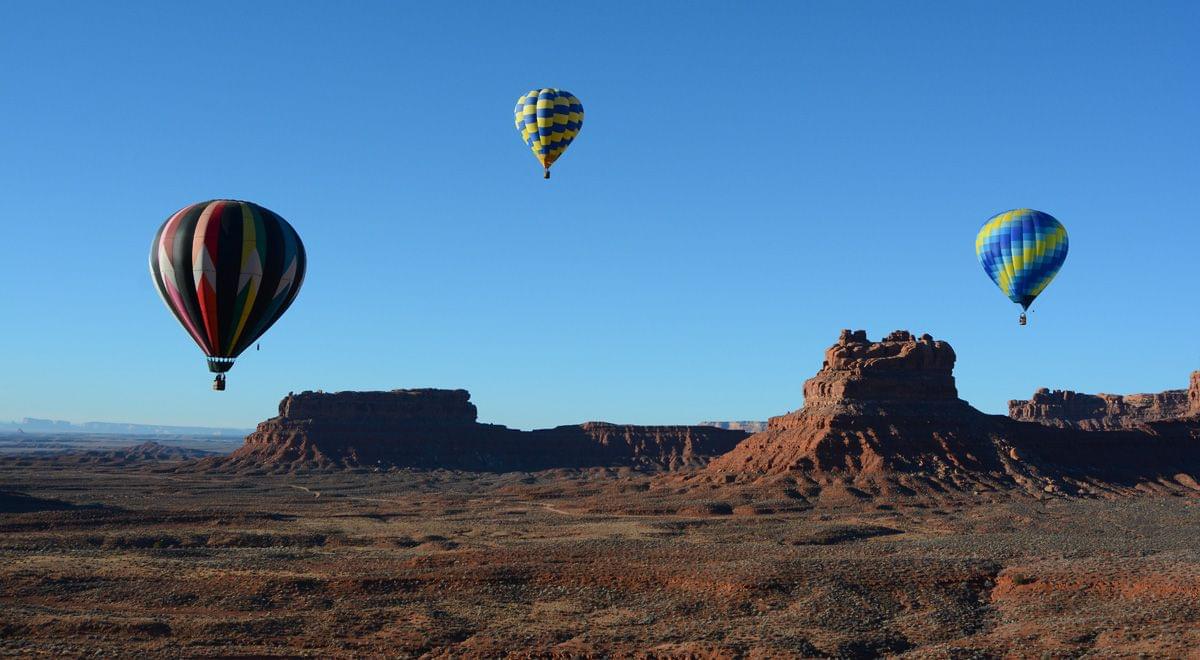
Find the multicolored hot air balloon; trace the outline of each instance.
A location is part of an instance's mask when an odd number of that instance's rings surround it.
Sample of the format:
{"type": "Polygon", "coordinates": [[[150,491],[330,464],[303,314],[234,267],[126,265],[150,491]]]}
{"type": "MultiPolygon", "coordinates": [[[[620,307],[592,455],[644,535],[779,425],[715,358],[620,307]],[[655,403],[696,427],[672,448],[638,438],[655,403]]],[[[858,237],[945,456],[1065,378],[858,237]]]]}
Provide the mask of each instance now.
{"type": "Polygon", "coordinates": [[[166,305],[206,355],[210,371],[217,374],[212,388],[223,391],[226,373],[233,365],[235,359],[270,327],[292,304],[303,282],[306,269],[306,252],[297,232],[281,216],[252,202],[228,200],[213,200],[187,206],[169,217],[158,231],[150,248],[149,265],[153,282],[166,305]]]}
{"type": "Polygon", "coordinates": [[[993,216],[983,225],[976,238],[976,254],[985,271],[1005,295],[1023,308],[1019,321],[1022,326],[1026,323],[1025,311],[1054,278],[1064,263],[1068,250],[1068,237],[1065,227],[1051,215],[1031,209],[1016,209],[993,216]]]}
{"type": "Polygon", "coordinates": [[[551,88],[532,90],[518,99],[514,110],[516,127],[521,133],[522,138],[531,149],[544,168],[544,178],[550,178],[550,167],[562,154],[578,134],[582,127],[584,114],[580,100],[568,92],[551,88]]]}

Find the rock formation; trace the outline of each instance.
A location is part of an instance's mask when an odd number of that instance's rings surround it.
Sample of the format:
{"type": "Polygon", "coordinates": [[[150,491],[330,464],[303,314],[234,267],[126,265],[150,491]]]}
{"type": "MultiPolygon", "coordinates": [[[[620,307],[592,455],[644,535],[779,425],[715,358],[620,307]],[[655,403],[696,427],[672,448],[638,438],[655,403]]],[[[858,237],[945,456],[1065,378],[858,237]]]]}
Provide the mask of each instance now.
{"type": "Polygon", "coordinates": [[[1192,374],[1191,388],[1187,390],[1168,390],[1160,393],[1119,395],[1109,394],[1084,394],[1071,391],[1038,389],[1030,400],[1014,400],[1009,402],[1009,416],[1015,420],[1033,422],[1063,428],[1075,428],[1083,430],[1108,430],[1136,428],[1146,423],[1178,418],[1200,411],[1200,371],[1192,374]]]}
{"type": "Polygon", "coordinates": [[[805,403],[800,410],[770,419],[767,430],[750,437],[706,467],[699,479],[727,484],[786,480],[799,493],[818,493],[833,486],[862,495],[997,491],[1015,489],[1041,494],[1054,492],[1111,493],[1142,486],[1200,492],[1194,477],[1200,473],[1200,438],[1197,425],[1166,422],[1136,432],[1088,433],[1072,429],[1058,429],[982,413],[958,397],[953,375],[955,353],[948,343],[898,330],[877,343],[868,340],[864,331],[845,331],[827,351],[822,369],[804,384],[805,403]]]}
{"type": "Polygon", "coordinates": [[[477,422],[477,409],[471,402],[467,390],[409,389],[386,392],[340,392],[336,393],[314,392],[290,393],[279,403],[279,419],[312,420],[316,423],[345,427],[398,425],[408,427],[414,425],[443,426],[471,426],[477,422]]]}
{"type": "Polygon", "coordinates": [[[524,433],[518,443],[542,458],[531,463],[551,467],[574,467],[630,465],[658,469],[676,470],[689,467],[701,467],[714,457],[730,450],[749,434],[741,431],[699,426],[649,426],[623,425],[600,422],[588,422],[580,425],[570,425],[524,433]]]}
{"type": "Polygon", "coordinates": [[[230,457],[203,461],[201,467],[214,469],[291,470],[305,468],[386,468],[399,467],[502,471],[603,466],[627,466],[654,469],[673,469],[702,466],[713,456],[726,452],[746,436],[745,432],[698,426],[630,426],[594,422],[526,432],[477,422],[477,411],[466,390],[413,389],[384,392],[306,392],[288,395],[280,403],[278,416],[263,422],[230,457]]]}
{"type": "Polygon", "coordinates": [[[703,421],[699,422],[698,426],[709,426],[719,428],[745,431],[749,433],[757,433],[766,430],[767,426],[767,422],[763,421],[756,421],[741,420],[737,421],[703,421]]]}
{"type": "Polygon", "coordinates": [[[853,415],[894,413],[903,410],[926,413],[957,409],[964,404],[958,397],[953,375],[956,354],[947,343],[934,340],[928,333],[917,339],[907,331],[895,331],[879,342],[868,341],[865,331],[843,330],[837,342],[827,350],[821,372],[804,383],[805,406],[809,413],[853,415]]]}
{"type": "Polygon", "coordinates": [[[892,333],[879,342],[868,341],[865,331],[843,331],[837,342],[827,350],[821,371],[804,383],[804,408],[769,420],[767,431],[751,436],[728,454],[713,461],[706,470],[711,474],[787,474],[851,476],[861,481],[871,481],[880,474],[896,472],[926,472],[953,480],[973,481],[975,473],[1004,472],[985,425],[980,425],[983,415],[958,398],[953,376],[955,353],[947,343],[901,331],[892,333]]]}
{"type": "MultiPolygon", "coordinates": [[[[701,469],[663,478],[671,489],[683,484],[713,494],[724,488],[758,487],[781,487],[787,498],[901,496],[1021,491],[1041,496],[1052,494],[1106,496],[1143,491],[1200,494],[1200,414],[1158,420],[1170,410],[1189,412],[1200,399],[1200,377],[1193,376],[1191,391],[1146,398],[1125,397],[1106,402],[1103,411],[1118,410],[1112,417],[1139,415],[1140,423],[1054,426],[981,413],[959,398],[953,374],[956,356],[948,343],[898,330],[877,342],[847,329],[827,351],[821,371],[804,383],[804,407],[771,419],[764,431],[753,434],[707,426],[629,426],[594,422],[526,432],[477,422],[477,411],[465,389],[289,394],[280,404],[278,416],[262,422],[232,456],[202,459],[189,468],[254,472],[344,468],[369,469],[411,468],[510,471],[626,466],[654,470],[701,469]]],[[[1040,391],[1038,396],[1053,403],[1055,395],[1040,391]]],[[[1105,419],[1074,411],[1080,419],[1105,419]]]]}

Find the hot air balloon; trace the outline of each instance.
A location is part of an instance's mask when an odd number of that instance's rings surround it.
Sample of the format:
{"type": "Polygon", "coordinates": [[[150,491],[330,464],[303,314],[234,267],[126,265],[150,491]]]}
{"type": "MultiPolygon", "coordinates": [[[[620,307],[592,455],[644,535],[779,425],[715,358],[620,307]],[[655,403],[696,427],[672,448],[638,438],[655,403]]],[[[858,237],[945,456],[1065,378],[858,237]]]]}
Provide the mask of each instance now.
{"type": "Polygon", "coordinates": [[[544,178],[550,178],[550,167],[558,159],[579,133],[583,123],[584,111],[578,98],[568,92],[551,88],[532,90],[518,99],[515,108],[515,124],[522,137],[544,168],[544,178]]]}
{"type": "Polygon", "coordinates": [[[1030,209],[1017,209],[995,215],[986,222],[978,233],[976,241],[976,254],[985,271],[1005,295],[1023,308],[1018,323],[1026,325],[1026,311],[1035,299],[1053,279],[1064,263],[1068,250],[1068,236],[1065,228],[1057,219],[1046,213],[1030,209]]]}
{"type": "Polygon", "coordinates": [[[207,357],[209,370],[216,374],[213,389],[225,390],[225,373],[233,366],[234,360],[280,318],[294,300],[302,284],[306,269],[306,253],[300,238],[291,225],[276,213],[249,201],[213,200],[187,206],[170,216],[158,230],[150,250],[149,263],[152,279],[163,301],[207,357]]]}

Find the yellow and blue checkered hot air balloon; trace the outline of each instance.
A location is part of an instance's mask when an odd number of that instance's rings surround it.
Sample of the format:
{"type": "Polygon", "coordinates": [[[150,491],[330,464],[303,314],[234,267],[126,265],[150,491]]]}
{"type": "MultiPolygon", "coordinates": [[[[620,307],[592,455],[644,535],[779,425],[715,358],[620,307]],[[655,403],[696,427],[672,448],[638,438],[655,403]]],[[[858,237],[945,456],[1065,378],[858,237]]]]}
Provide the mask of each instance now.
{"type": "Polygon", "coordinates": [[[518,98],[514,112],[516,128],[521,132],[521,136],[544,168],[544,178],[550,178],[550,166],[558,159],[579,133],[583,124],[584,111],[578,98],[566,91],[552,88],[534,89],[518,98]]]}
{"type": "MultiPolygon", "coordinates": [[[[976,244],[977,257],[987,274],[1007,296],[1025,310],[1053,279],[1064,263],[1068,250],[1068,237],[1065,227],[1051,215],[1033,209],[1017,209],[998,214],[987,221],[977,235],[976,244]]],[[[1019,323],[1026,324],[1024,310],[1019,323]]]]}

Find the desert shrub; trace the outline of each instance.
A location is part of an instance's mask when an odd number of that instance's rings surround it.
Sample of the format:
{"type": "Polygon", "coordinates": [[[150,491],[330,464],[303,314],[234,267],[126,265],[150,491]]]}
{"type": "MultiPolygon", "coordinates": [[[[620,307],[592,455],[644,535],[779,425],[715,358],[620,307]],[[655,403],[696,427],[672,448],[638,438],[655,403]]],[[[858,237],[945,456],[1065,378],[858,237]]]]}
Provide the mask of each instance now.
{"type": "Polygon", "coordinates": [[[1013,584],[1018,586],[1030,584],[1037,581],[1035,577],[1020,573],[1011,573],[1011,579],[1013,584]]]}

